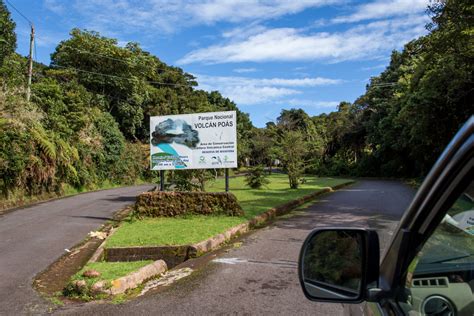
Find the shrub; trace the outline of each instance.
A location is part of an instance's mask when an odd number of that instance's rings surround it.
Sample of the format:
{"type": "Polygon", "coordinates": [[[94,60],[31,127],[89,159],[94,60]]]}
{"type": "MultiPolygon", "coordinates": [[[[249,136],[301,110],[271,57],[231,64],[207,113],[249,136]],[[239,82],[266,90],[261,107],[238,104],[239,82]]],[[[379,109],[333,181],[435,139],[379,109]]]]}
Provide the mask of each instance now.
{"type": "Polygon", "coordinates": [[[264,185],[269,183],[269,181],[266,176],[264,170],[263,166],[259,165],[250,169],[247,174],[246,177],[245,181],[248,186],[254,189],[258,189],[262,187],[264,185]]]}
{"type": "Polygon", "coordinates": [[[287,131],[283,136],[281,143],[282,154],[281,158],[283,165],[284,169],[288,175],[290,188],[297,189],[299,185],[299,180],[302,176],[305,168],[305,164],[304,157],[307,151],[302,134],[296,131],[287,131]]]}
{"type": "Polygon", "coordinates": [[[205,191],[205,184],[214,177],[210,170],[202,169],[194,169],[190,170],[174,170],[171,174],[170,180],[175,184],[175,191],[205,191]]]}
{"type": "Polygon", "coordinates": [[[220,192],[165,192],[155,191],[153,192],[146,192],[139,195],[134,208],[134,213],[138,216],[161,217],[170,217],[189,214],[217,215],[224,214],[230,216],[242,216],[244,213],[237,201],[236,197],[232,193],[220,192]]]}

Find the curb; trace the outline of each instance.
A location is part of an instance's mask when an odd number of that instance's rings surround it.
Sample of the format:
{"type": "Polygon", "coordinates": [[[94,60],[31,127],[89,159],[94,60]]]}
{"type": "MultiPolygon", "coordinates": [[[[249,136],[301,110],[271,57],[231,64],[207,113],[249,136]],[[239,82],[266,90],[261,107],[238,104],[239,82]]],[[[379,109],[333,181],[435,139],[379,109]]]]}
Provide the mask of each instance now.
{"type": "Polygon", "coordinates": [[[125,293],[127,290],[132,289],[137,287],[145,281],[152,278],[162,274],[168,270],[166,263],[162,260],[158,260],[154,262],[141,268],[140,269],[125,276],[114,280],[110,282],[111,286],[108,286],[107,282],[103,281],[99,281],[94,284],[91,288],[93,292],[111,295],[115,295],[125,293]]]}
{"type": "Polygon", "coordinates": [[[156,276],[160,275],[168,270],[165,261],[161,260],[158,260],[150,264],[139,269],[139,270],[128,275],[117,279],[111,282],[112,286],[109,290],[112,295],[120,294],[125,292],[126,290],[137,287],[138,285],[142,283],[146,280],[156,276]]]}
{"type": "Polygon", "coordinates": [[[103,258],[105,245],[106,243],[107,238],[109,238],[117,229],[117,227],[112,227],[109,232],[108,232],[106,237],[99,246],[96,250],[92,256],[89,260],[88,263],[98,262],[99,261],[103,258]]]}
{"type": "Polygon", "coordinates": [[[198,257],[205,253],[209,252],[218,248],[223,244],[231,239],[236,236],[247,232],[250,230],[250,226],[249,222],[241,224],[236,226],[232,227],[223,233],[212,237],[205,240],[189,246],[188,255],[189,258],[193,258],[198,257]]]}

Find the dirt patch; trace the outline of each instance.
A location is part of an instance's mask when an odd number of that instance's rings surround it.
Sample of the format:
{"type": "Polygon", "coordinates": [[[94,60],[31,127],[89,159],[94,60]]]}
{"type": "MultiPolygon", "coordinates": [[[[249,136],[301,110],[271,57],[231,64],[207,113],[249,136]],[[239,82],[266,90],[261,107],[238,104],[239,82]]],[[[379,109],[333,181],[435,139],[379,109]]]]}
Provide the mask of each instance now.
{"type": "Polygon", "coordinates": [[[97,238],[92,238],[81,245],[74,248],[71,252],[64,255],[50,266],[44,271],[38,275],[34,281],[33,286],[41,293],[50,296],[62,291],[70,279],[70,277],[80,270],[88,261],[102,242],[102,240],[97,238]]]}

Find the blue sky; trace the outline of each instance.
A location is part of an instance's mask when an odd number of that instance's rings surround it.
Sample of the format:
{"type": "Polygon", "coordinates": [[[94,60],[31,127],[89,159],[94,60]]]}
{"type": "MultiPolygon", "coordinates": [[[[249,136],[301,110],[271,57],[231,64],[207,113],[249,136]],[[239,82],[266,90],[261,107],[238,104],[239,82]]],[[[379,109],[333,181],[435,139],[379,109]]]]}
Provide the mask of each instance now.
{"type": "MultiPolygon", "coordinates": [[[[201,88],[205,90],[217,90],[237,103],[240,109],[249,113],[254,124],[259,127],[277,118],[282,109],[301,108],[311,115],[334,111],[340,101],[353,101],[364,92],[369,78],[379,74],[389,62],[392,49],[401,49],[406,42],[426,33],[424,26],[429,20],[425,12],[429,0],[373,0],[367,1],[329,0],[157,0],[11,0],[9,1],[35,24],[37,39],[37,60],[49,64],[51,55],[59,41],[67,39],[70,30],[75,27],[97,31],[106,36],[116,38],[122,45],[130,41],[137,42],[168,64],[178,66],[197,77],[201,88]]],[[[27,56],[29,36],[29,24],[10,8],[13,18],[17,24],[18,52],[27,56]]]]}

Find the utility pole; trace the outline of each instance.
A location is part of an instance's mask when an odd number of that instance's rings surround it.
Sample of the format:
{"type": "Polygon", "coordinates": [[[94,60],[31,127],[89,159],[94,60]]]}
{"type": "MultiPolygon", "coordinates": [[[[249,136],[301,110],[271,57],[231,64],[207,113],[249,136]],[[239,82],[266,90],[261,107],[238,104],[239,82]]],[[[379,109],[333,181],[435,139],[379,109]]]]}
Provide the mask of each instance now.
{"type": "Polygon", "coordinates": [[[27,84],[27,88],[26,97],[28,103],[30,101],[31,91],[31,85],[33,69],[33,55],[34,37],[35,33],[33,24],[30,24],[31,28],[30,40],[29,53],[28,63],[27,84]]]}

